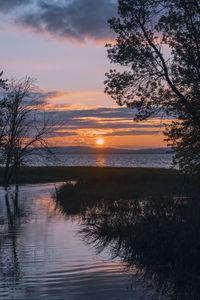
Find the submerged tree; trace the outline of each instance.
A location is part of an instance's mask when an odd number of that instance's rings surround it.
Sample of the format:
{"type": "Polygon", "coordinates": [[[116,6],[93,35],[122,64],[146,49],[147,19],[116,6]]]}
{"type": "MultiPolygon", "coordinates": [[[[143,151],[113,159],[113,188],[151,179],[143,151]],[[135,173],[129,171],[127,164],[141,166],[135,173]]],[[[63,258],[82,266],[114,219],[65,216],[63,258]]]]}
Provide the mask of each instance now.
{"type": "Polygon", "coordinates": [[[51,129],[48,122],[38,105],[37,93],[34,86],[34,80],[28,77],[23,80],[18,81],[12,80],[9,82],[7,91],[5,93],[3,103],[5,104],[3,109],[4,113],[2,122],[4,130],[4,140],[3,144],[5,169],[4,176],[4,185],[8,185],[12,177],[17,180],[18,173],[20,166],[26,163],[27,155],[31,154],[35,147],[49,151],[48,147],[47,138],[50,133],[51,129]]]}
{"type": "Polygon", "coordinates": [[[110,26],[117,35],[116,44],[108,45],[108,56],[111,62],[119,64],[125,68],[121,73],[114,69],[107,73],[106,87],[105,91],[120,105],[124,105],[137,111],[135,120],[140,121],[158,115],[164,115],[174,120],[171,124],[166,126],[165,134],[167,137],[168,145],[174,149],[175,154],[174,159],[174,163],[179,165],[182,170],[189,172],[200,172],[200,166],[200,55],[200,2],[195,0],[165,0],[161,1],[155,0],[119,0],[118,18],[109,19],[110,26]]]}

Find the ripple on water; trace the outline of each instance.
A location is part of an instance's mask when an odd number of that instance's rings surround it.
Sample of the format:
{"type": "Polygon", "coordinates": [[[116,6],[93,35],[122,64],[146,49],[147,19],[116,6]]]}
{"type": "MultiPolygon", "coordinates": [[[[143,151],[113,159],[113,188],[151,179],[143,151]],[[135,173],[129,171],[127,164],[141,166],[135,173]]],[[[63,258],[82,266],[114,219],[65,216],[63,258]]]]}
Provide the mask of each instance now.
{"type": "Polygon", "coordinates": [[[13,187],[9,193],[9,208],[6,203],[4,190],[0,190],[0,218],[5,228],[0,232],[0,299],[8,300],[13,299],[49,299],[54,300],[65,299],[74,300],[127,299],[140,299],[139,297],[142,293],[140,288],[134,289],[136,278],[133,272],[129,273],[118,259],[111,260],[107,252],[100,255],[95,254],[94,250],[85,245],[77,234],[80,225],[78,220],[74,219],[71,221],[56,211],[53,201],[49,195],[54,189],[54,185],[50,184],[46,185],[28,185],[20,187],[18,201],[18,211],[13,220],[15,226],[8,225],[8,210],[13,217],[14,215],[13,199],[14,191],[13,187]]]}

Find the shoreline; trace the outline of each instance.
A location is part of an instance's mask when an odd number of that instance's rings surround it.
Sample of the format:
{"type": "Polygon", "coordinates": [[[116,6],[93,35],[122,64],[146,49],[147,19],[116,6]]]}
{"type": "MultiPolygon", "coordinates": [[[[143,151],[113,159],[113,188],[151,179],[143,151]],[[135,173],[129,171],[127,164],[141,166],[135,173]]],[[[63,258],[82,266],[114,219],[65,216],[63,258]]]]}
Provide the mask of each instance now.
{"type": "MultiPolygon", "coordinates": [[[[199,183],[199,178],[181,174],[180,172],[174,169],[148,168],[112,167],[22,167],[17,185],[34,184],[40,184],[61,182],[64,184],[61,188],[65,199],[70,198],[74,204],[78,199],[122,199],[131,199],[141,197],[144,199],[147,197],[163,197],[180,196],[189,197],[192,195],[196,198],[199,194],[200,190],[199,183]],[[71,184],[72,181],[76,181],[76,185],[71,184]]],[[[0,183],[2,187],[2,180],[3,168],[0,168],[0,183]]],[[[10,185],[17,184],[10,181],[10,185]]]]}
{"type": "MultiPolygon", "coordinates": [[[[143,177],[143,179],[150,176],[156,177],[160,176],[164,178],[167,177],[178,177],[182,176],[178,171],[174,169],[160,168],[126,167],[103,167],[75,166],[71,167],[63,166],[43,166],[31,167],[27,166],[20,169],[20,173],[18,183],[43,183],[59,181],[82,180],[86,179],[90,179],[94,180],[95,177],[102,180],[105,177],[110,180],[116,179],[114,180],[126,179],[130,182],[130,175],[133,180],[137,178],[143,177]]],[[[3,172],[4,168],[0,166],[0,185],[2,185],[3,172]]]]}

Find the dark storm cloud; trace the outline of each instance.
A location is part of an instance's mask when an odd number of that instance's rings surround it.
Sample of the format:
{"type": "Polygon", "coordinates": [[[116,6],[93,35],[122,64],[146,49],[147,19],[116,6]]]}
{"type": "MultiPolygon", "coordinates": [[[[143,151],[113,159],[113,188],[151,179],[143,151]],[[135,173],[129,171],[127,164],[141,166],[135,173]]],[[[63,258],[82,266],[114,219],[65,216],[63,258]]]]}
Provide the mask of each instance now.
{"type": "Polygon", "coordinates": [[[0,0],[0,11],[4,12],[12,10],[12,9],[17,7],[20,6],[29,4],[31,0],[0,0]]]}
{"type": "MultiPolygon", "coordinates": [[[[17,20],[22,25],[31,27],[40,32],[47,32],[57,37],[74,39],[83,42],[87,38],[91,38],[96,40],[103,39],[112,38],[112,34],[109,28],[107,21],[110,18],[116,15],[117,9],[117,1],[113,0],[73,0],[71,1],[67,0],[63,1],[43,0],[38,0],[36,9],[25,13],[17,20]]],[[[16,0],[12,2],[21,2],[16,0]]]]}

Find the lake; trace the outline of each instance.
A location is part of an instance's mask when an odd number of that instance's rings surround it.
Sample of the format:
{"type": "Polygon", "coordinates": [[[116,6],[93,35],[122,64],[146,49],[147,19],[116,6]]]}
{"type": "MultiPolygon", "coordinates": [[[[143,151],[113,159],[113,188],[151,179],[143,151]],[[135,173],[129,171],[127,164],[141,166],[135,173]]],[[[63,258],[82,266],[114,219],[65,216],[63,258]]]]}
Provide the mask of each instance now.
{"type": "MultiPolygon", "coordinates": [[[[82,300],[85,299],[133,299],[139,299],[144,293],[140,283],[136,286],[136,271],[128,271],[124,264],[120,261],[119,257],[112,259],[109,253],[105,251],[98,255],[93,248],[88,246],[78,233],[82,225],[78,216],[68,217],[61,212],[63,211],[56,210],[55,202],[51,196],[55,189],[54,184],[42,184],[38,185],[30,185],[20,186],[17,194],[13,186],[7,195],[4,190],[0,189],[0,276],[0,299],[8,300],[13,299],[56,299],[82,300]]],[[[146,295],[144,299],[150,299],[146,295]]]]}
{"type": "Polygon", "coordinates": [[[105,166],[116,167],[143,167],[166,168],[170,168],[172,161],[172,154],[59,154],[54,158],[50,157],[46,159],[37,155],[33,155],[29,157],[29,165],[38,166],[44,165],[55,166],[97,166],[101,167],[105,166]]]}
{"type": "Polygon", "coordinates": [[[101,300],[105,299],[110,300],[170,299],[185,300],[199,299],[200,291],[199,281],[200,275],[200,261],[199,256],[200,242],[200,202],[177,198],[151,198],[150,201],[140,199],[112,201],[93,201],[89,198],[77,202],[75,212],[72,204],[68,205],[64,194],[64,200],[59,200],[58,195],[55,199],[55,191],[60,189],[61,183],[54,184],[41,184],[20,186],[16,188],[12,186],[7,192],[0,187],[0,299],[8,300],[13,299],[25,300],[30,299],[59,300],[63,299],[70,300],[101,300]]]}

